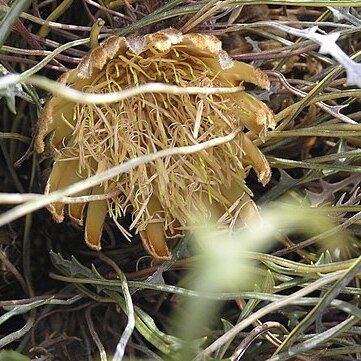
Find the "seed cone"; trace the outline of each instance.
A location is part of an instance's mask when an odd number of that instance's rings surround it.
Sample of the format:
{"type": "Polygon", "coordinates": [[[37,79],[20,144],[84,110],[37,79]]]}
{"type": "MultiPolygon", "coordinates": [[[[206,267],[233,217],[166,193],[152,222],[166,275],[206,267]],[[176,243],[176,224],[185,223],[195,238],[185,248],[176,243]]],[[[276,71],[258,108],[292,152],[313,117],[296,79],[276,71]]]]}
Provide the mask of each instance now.
{"type": "MultiPolygon", "coordinates": [[[[164,259],[170,257],[164,238],[175,236],[192,225],[196,214],[206,215],[218,220],[218,225],[231,228],[243,226],[258,215],[251,192],[245,185],[245,179],[250,168],[254,169],[260,182],[264,185],[270,180],[270,167],[264,156],[245,133],[249,131],[261,139],[265,137],[267,130],[275,126],[274,115],[267,106],[243,90],[235,93],[212,95],[185,95],[150,93],[138,95],[112,104],[90,105],[72,103],[59,97],[52,97],[45,106],[39,122],[39,128],[35,141],[36,150],[40,153],[44,151],[44,138],[50,134],[50,142],[56,153],[55,161],[45,192],[51,192],[133,158],[171,147],[191,145],[229,134],[238,129],[242,130],[233,141],[194,154],[166,157],[128,171],[111,180],[78,195],[110,193],[120,189],[121,194],[110,199],[68,206],[69,215],[76,223],[83,224],[83,214],[86,213],[85,240],[91,249],[99,250],[103,224],[107,213],[116,221],[130,211],[134,217],[131,227],[139,232],[148,251],[157,258],[164,259]]],[[[90,52],[75,69],[64,74],[58,81],[74,89],[86,92],[106,93],[121,90],[151,82],[159,82],[181,86],[232,87],[248,82],[265,89],[269,88],[269,81],[263,72],[247,64],[231,60],[221,48],[221,43],[214,36],[202,34],[182,34],[175,30],[170,29],[140,37],[127,38],[112,36],[90,52]]],[[[61,222],[64,217],[64,203],[54,203],[48,206],[55,220],[61,222]]]]}

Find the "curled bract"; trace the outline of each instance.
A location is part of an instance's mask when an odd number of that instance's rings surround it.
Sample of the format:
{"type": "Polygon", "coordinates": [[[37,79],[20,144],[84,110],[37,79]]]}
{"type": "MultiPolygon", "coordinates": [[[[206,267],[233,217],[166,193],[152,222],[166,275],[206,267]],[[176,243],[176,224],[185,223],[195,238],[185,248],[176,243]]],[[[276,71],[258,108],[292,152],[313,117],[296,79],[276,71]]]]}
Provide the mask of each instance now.
{"type": "MultiPolygon", "coordinates": [[[[264,156],[251,140],[247,134],[263,139],[268,129],[276,126],[273,114],[266,105],[245,91],[239,91],[234,93],[205,95],[188,95],[152,93],[142,94],[109,104],[93,105],[74,103],[57,96],[50,99],[45,106],[41,116],[35,142],[36,151],[44,152],[44,138],[50,134],[50,143],[55,152],[55,160],[46,188],[46,193],[52,192],[126,161],[159,150],[171,147],[191,145],[229,134],[237,129],[241,130],[233,141],[192,154],[166,157],[128,171],[111,180],[76,195],[91,195],[109,193],[119,190],[120,194],[110,199],[68,205],[68,213],[72,220],[82,225],[85,213],[85,240],[89,247],[98,251],[101,247],[101,236],[105,218],[108,213],[115,221],[129,211],[134,218],[130,228],[138,230],[149,252],[156,257],[165,259],[170,255],[164,239],[178,234],[192,224],[197,214],[207,215],[217,220],[219,225],[231,228],[245,225],[258,214],[249,189],[245,186],[245,179],[250,168],[254,169],[261,184],[266,184],[270,177],[270,167],[264,156]]],[[[172,28],[140,37],[127,38],[112,36],[90,52],[80,63],[77,68],[64,74],[58,81],[74,89],[86,92],[105,93],[121,90],[151,82],[158,82],[181,86],[234,87],[246,82],[267,89],[269,85],[268,78],[262,71],[242,62],[234,61],[222,50],[220,41],[213,36],[204,34],[182,34],[172,28]]],[[[53,203],[48,207],[56,221],[61,222],[64,217],[64,203],[53,203]]]]}

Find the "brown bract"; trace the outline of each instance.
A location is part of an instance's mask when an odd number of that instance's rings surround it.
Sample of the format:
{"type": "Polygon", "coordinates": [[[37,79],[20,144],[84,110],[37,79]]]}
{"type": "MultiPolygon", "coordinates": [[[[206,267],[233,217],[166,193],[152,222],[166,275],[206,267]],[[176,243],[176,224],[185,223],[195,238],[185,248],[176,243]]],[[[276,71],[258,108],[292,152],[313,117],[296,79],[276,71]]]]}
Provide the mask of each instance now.
{"type": "MultiPolygon", "coordinates": [[[[233,141],[189,155],[169,156],[131,170],[111,180],[79,194],[84,195],[109,193],[119,190],[121,194],[110,199],[69,205],[68,210],[70,218],[81,225],[86,212],[85,235],[86,242],[93,250],[101,249],[101,234],[107,212],[126,235],[117,220],[129,212],[133,215],[133,222],[130,228],[139,232],[146,247],[153,256],[162,259],[170,257],[165,241],[166,237],[172,237],[191,227],[197,217],[215,219],[220,227],[237,228],[245,225],[258,214],[249,189],[245,186],[245,179],[250,168],[254,169],[261,184],[266,184],[270,177],[270,167],[264,156],[245,133],[249,132],[263,140],[268,129],[275,126],[274,116],[267,106],[246,92],[240,91],[235,93],[210,95],[186,95],[153,93],[141,94],[115,103],[95,105],[72,103],[60,97],[52,97],[45,106],[40,119],[35,144],[36,150],[40,153],[44,151],[44,138],[50,134],[50,143],[56,154],[53,168],[46,187],[46,193],[52,192],[133,158],[171,147],[191,145],[226,135],[235,130],[241,130],[233,141]]],[[[95,93],[106,93],[121,90],[151,82],[158,82],[180,86],[233,87],[248,82],[265,89],[269,88],[269,80],[263,72],[245,63],[234,61],[222,50],[220,41],[213,36],[202,34],[182,34],[172,28],[144,36],[127,38],[112,36],[90,52],[75,69],[63,75],[58,81],[74,89],[95,93]]],[[[61,222],[64,217],[64,203],[54,203],[48,206],[55,220],[61,222]]]]}

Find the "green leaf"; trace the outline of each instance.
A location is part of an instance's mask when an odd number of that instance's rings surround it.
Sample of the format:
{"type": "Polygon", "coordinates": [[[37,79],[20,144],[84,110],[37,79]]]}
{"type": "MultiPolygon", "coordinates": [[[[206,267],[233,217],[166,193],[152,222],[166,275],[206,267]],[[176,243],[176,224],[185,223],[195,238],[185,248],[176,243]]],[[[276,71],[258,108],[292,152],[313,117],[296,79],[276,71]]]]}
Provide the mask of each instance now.
{"type": "Polygon", "coordinates": [[[0,353],[0,361],[30,361],[30,358],[15,351],[11,350],[1,350],[0,353]]]}
{"type": "MultiPolygon", "coordinates": [[[[216,353],[215,358],[220,360],[224,358],[224,356],[227,351],[233,340],[234,339],[230,339],[229,341],[225,343],[222,347],[220,347],[216,353]]],[[[221,321],[223,325],[223,329],[224,333],[225,333],[234,327],[234,325],[228,321],[224,319],[221,319],[221,321]]]]}
{"type": "Polygon", "coordinates": [[[329,264],[333,262],[331,254],[328,249],[326,251],[322,253],[316,263],[315,263],[316,265],[329,264]]]}
{"type": "Polygon", "coordinates": [[[49,303],[50,298],[48,299],[35,301],[31,303],[22,305],[11,306],[7,307],[2,307],[6,310],[10,310],[4,314],[0,317],[0,324],[4,323],[5,322],[12,317],[18,315],[26,313],[35,308],[49,303]]]}
{"type": "MultiPolygon", "coordinates": [[[[61,255],[51,251],[50,256],[53,264],[60,273],[69,277],[80,278],[96,281],[104,281],[104,285],[93,284],[92,286],[96,288],[98,293],[103,292],[115,301],[114,303],[118,304],[126,315],[126,305],[120,287],[114,287],[114,285],[105,285],[107,280],[102,277],[94,266],[90,269],[80,263],[74,256],[69,260],[64,259],[61,255]]],[[[150,343],[159,350],[165,354],[170,354],[175,352],[182,347],[182,340],[164,333],[157,327],[152,317],[151,317],[139,307],[134,307],[135,313],[135,326],[139,333],[150,343]]]]}
{"type": "Polygon", "coordinates": [[[4,17],[0,23],[0,47],[4,44],[12,29],[13,25],[18,19],[21,13],[22,12],[26,10],[30,5],[31,4],[31,0],[15,0],[12,5],[10,9],[4,17]]]}
{"type": "MultiPolygon", "coordinates": [[[[98,280],[102,278],[93,267],[93,271],[88,268],[84,266],[73,256],[72,256],[71,260],[65,260],[61,255],[54,252],[50,250],[50,256],[53,264],[58,271],[65,275],[70,277],[83,278],[90,280],[98,280]]],[[[98,294],[104,289],[104,286],[95,285],[98,294]]]]}
{"type": "Polygon", "coordinates": [[[306,181],[304,180],[310,181],[318,179],[322,176],[320,171],[312,171],[305,176],[299,179],[295,179],[289,175],[285,170],[279,169],[280,176],[279,183],[276,185],[269,191],[262,196],[259,200],[260,203],[266,203],[278,198],[294,187],[306,181]]]}
{"type": "Polygon", "coordinates": [[[275,284],[273,275],[271,271],[269,270],[268,269],[264,280],[264,281],[262,285],[262,292],[265,293],[273,293],[275,289],[275,284]]]}

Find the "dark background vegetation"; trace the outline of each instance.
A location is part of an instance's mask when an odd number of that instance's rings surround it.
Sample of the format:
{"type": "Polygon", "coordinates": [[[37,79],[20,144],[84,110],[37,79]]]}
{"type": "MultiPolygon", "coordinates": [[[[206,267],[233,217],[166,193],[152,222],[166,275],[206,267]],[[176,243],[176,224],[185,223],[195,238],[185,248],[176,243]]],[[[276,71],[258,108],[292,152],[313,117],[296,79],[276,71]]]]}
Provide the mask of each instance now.
{"type": "MultiPolygon", "coordinates": [[[[136,234],[131,244],[126,241],[110,221],[106,224],[101,255],[88,249],[84,244],[82,228],[67,220],[57,225],[43,208],[0,228],[0,347],[17,353],[0,353],[0,360],[111,360],[130,316],[124,298],[128,293],[123,284],[128,284],[138,322],[125,350],[125,359],[163,359],[190,360],[240,322],[251,318],[254,313],[276,302],[274,307],[222,344],[210,357],[218,359],[249,360],[356,360],[361,358],[360,289],[360,166],[360,89],[347,83],[346,74],[334,58],[318,53],[319,44],[297,37],[269,25],[268,21],[283,22],[298,29],[307,29],[317,24],[325,34],[340,31],[339,47],[357,62],[361,55],[361,14],[356,2],[238,1],[143,0],[133,1],[51,1],[36,0],[30,1],[0,1],[1,74],[22,73],[37,63],[51,51],[70,41],[95,36],[97,18],[105,21],[100,30],[100,39],[114,33],[119,35],[144,34],[171,27],[187,31],[216,34],[231,56],[268,71],[272,86],[269,92],[252,91],[270,106],[280,121],[279,126],[261,146],[273,169],[272,181],[264,188],[257,183],[255,175],[251,173],[247,181],[260,208],[273,207],[276,225],[283,228],[269,234],[271,246],[252,256],[255,262],[249,265],[258,276],[247,288],[213,287],[212,279],[205,281],[198,273],[212,274],[208,267],[221,272],[228,260],[220,258],[214,263],[202,262],[202,249],[194,246],[196,237],[186,234],[183,240],[169,242],[175,257],[164,264],[157,263],[145,252],[136,234]],[[315,289],[282,307],[276,303],[313,284],[315,289]],[[289,228],[280,221],[288,218],[290,212],[299,216],[298,221],[290,220],[289,228]],[[295,103],[298,109],[287,117],[281,115],[295,103]],[[277,348],[287,337],[291,340],[272,358],[277,348]],[[319,280],[334,276],[331,282],[318,285],[319,280]],[[45,19],[56,22],[50,28],[43,25],[45,19]],[[315,103],[324,95],[324,109],[315,103]],[[299,90],[309,95],[302,104],[299,90]],[[203,297],[208,292],[213,292],[213,301],[203,297]]],[[[52,160],[49,154],[39,156],[33,152],[32,142],[42,104],[49,96],[46,92],[31,85],[18,83],[16,87],[1,88],[0,127],[0,189],[1,193],[42,194],[52,160]]],[[[89,49],[89,43],[58,54],[36,74],[55,80],[64,72],[75,67],[89,49]]],[[[5,204],[0,196],[0,212],[4,214],[16,205],[5,204]]],[[[242,271],[235,267],[232,278],[242,278],[242,271]]],[[[207,232],[204,237],[218,237],[207,232]]],[[[125,227],[131,219],[124,219],[125,227]]]]}

